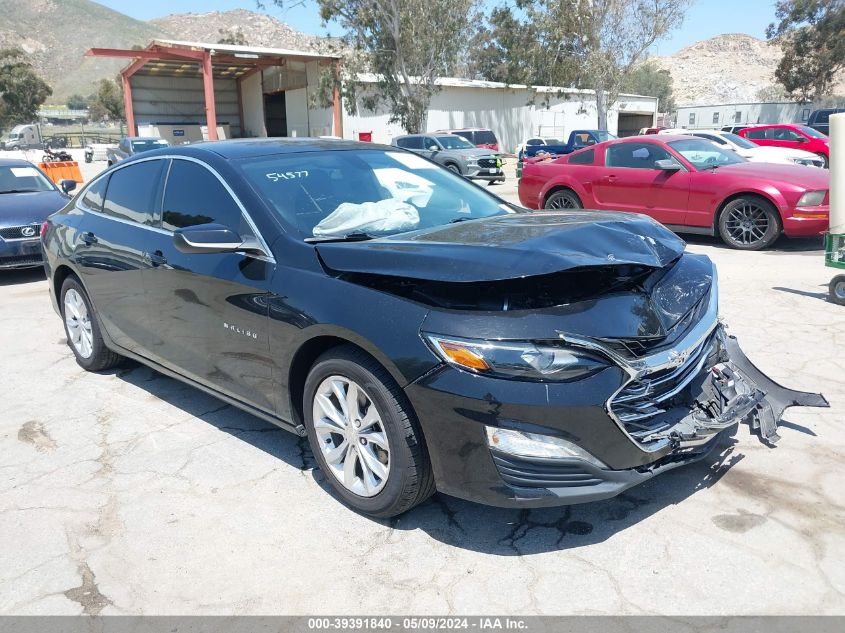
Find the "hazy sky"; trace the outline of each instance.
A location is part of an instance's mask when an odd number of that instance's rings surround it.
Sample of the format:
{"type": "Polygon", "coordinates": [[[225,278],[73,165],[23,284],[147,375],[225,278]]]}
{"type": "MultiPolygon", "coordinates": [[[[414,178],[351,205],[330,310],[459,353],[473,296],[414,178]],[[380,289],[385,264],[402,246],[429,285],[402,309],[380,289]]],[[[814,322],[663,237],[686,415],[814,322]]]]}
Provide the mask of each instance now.
{"type": "MultiPolygon", "coordinates": [[[[688,13],[684,26],[658,45],[656,54],[670,54],[694,42],[724,33],[740,32],[762,38],[766,27],[774,18],[774,0],[696,0],[688,13]]],[[[242,8],[257,10],[257,4],[252,0],[147,0],[140,2],[121,0],[99,0],[100,4],[108,6],[138,19],[146,20],[171,13],[196,12],[242,8]]],[[[321,35],[326,33],[313,0],[305,0],[288,9],[277,9],[270,0],[264,0],[265,11],[304,32],[321,35]]],[[[336,27],[327,30],[336,36],[340,31],[336,27]]],[[[486,0],[491,7],[498,4],[497,0],[486,0]]]]}

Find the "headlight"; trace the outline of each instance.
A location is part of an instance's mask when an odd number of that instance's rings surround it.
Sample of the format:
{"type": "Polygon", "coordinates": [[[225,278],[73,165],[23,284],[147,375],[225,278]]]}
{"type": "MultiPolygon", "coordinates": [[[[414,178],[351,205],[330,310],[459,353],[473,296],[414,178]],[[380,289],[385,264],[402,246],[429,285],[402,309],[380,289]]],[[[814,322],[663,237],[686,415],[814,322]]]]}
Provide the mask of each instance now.
{"type": "Polygon", "coordinates": [[[478,373],[508,378],[517,378],[536,381],[563,381],[586,377],[608,366],[607,362],[595,356],[570,348],[524,342],[505,342],[472,340],[426,335],[428,341],[439,356],[452,365],[478,373]]]}
{"type": "Polygon", "coordinates": [[[489,447],[506,453],[525,457],[548,458],[576,458],[581,459],[601,469],[608,469],[607,465],[587,451],[574,443],[554,436],[486,426],[487,443],[489,447]]]}
{"type": "Polygon", "coordinates": [[[809,207],[821,205],[827,193],[826,191],[810,191],[802,195],[797,204],[800,207],[809,207]]]}

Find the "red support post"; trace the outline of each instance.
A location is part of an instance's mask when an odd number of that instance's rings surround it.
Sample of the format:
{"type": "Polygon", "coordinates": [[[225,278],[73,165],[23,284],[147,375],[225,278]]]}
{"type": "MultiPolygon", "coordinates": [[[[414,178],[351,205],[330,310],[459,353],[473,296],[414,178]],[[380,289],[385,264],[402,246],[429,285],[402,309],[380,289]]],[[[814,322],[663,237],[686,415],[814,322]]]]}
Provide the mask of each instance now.
{"type": "Polygon", "coordinates": [[[127,136],[136,136],[137,132],[135,125],[133,101],[132,95],[131,84],[128,76],[125,74],[121,74],[123,91],[124,107],[128,133],[127,136]]]}
{"type": "Polygon", "coordinates": [[[208,131],[208,140],[218,140],[217,129],[215,98],[213,79],[213,72],[210,53],[205,50],[202,60],[202,71],[204,90],[206,115],[206,119],[208,131]]]}

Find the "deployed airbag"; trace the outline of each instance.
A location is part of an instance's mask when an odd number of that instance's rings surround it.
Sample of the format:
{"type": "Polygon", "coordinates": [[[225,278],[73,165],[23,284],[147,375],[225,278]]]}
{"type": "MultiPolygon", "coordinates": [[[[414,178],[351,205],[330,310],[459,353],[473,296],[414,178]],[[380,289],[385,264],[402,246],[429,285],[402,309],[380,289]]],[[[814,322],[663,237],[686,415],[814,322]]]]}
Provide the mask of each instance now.
{"type": "Polygon", "coordinates": [[[313,230],[313,236],[343,236],[352,233],[371,233],[375,234],[388,232],[407,231],[416,228],[419,223],[419,215],[417,209],[408,203],[392,198],[376,202],[352,203],[344,202],[315,226],[313,230]]]}

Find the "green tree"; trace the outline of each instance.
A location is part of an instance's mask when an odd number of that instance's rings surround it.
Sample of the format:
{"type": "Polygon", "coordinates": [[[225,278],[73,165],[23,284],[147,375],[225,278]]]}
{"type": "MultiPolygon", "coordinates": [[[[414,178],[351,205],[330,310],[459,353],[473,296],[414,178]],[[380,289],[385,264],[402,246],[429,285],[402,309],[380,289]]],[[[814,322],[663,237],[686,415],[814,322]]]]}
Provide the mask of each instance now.
{"type": "MultiPolygon", "coordinates": [[[[345,31],[344,40],[353,52],[344,59],[344,72],[333,66],[324,76],[320,89],[321,100],[325,103],[334,88],[343,90],[349,108],[354,108],[358,100],[365,109],[372,110],[385,103],[391,112],[391,122],[398,122],[410,133],[422,131],[426,112],[432,96],[439,90],[437,80],[455,70],[460,52],[467,42],[477,0],[316,0],[323,22],[337,21],[345,31]],[[361,90],[355,80],[357,72],[368,71],[376,76],[376,88],[361,90]]],[[[289,0],[274,0],[275,5],[288,6],[294,3],[289,0]]]]}
{"type": "Polygon", "coordinates": [[[770,24],[767,30],[767,38],[780,44],[783,55],[774,75],[790,95],[805,101],[817,100],[829,94],[837,73],[845,68],[845,2],[841,0],[779,0],[776,5],[776,23],[770,24]]]}
{"type": "Polygon", "coordinates": [[[523,23],[532,25],[538,34],[530,53],[534,65],[548,80],[548,85],[565,86],[574,85],[595,90],[598,129],[607,129],[607,113],[610,106],[615,103],[627,77],[656,42],[681,24],[690,0],[516,0],[525,17],[523,23]]]}
{"type": "Polygon", "coordinates": [[[27,61],[25,52],[20,49],[13,48],[0,50],[0,125],[5,126],[12,124],[30,122],[36,119],[38,109],[52,93],[51,87],[36,74],[31,64],[27,61]]]}
{"type": "Polygon", "coordinates": [[[470,78],[501,82],[509,84],[525,84],[534,85],[542,83],[541,73],[531,58],[534,42],[539,35],[532,24],[520,21],[510,6],[503,5],[493,9],[488,17],[477,22],[478,26],[470,42],[467,57],[465,74],[470,78]]]}
{"type": "Polygon", "coordinates": [[[68,109],[75,110],[79,110],[87,108],[89,102],[82,95],[74,94],[67,98],[66,107],[67,105],[68,109]]]}
{"type": "Polygon", "coordinates": [[[632,69],[622,83],[622,91],[626,93],[658,97],[658,112],[667,113],[675,110],[675,103],[673,93],[673,82],[670,72],[664,69],[660,69],[653,60],[647,60],[632,69]]]}
{"type": "Polygon", "coordinates": [[[100,121],[106,119],[119,120],[123,120],[124,116],[124,105],[122,84],[119,77],[115,80],[101,79],[97,85],[97,91],[95,99],[89,105],[89,119],[93,121],[100,121]]]}

